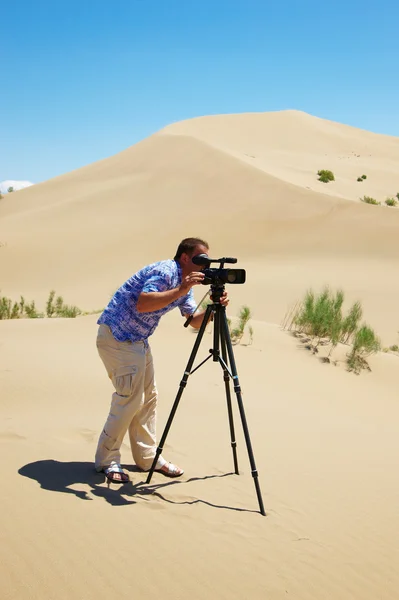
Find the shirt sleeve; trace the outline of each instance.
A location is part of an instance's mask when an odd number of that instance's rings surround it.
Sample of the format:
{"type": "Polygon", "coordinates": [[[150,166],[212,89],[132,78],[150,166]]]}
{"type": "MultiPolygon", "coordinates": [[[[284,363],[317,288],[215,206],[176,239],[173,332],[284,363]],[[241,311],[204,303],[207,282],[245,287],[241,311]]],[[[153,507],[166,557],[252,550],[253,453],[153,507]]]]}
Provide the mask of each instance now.
{"type": "Polygon", "coordinates": [[[162,292],[171,289],[170,276],[166,273],[156,272],[151,274],[146,280],[144,285],[141,291],[146,293],[151,292],[162,292]]]}
{"type": "Polygon", "coordinates": [[[182,315],[186,314],[190,315],[194,313],[196,309],[196,303],[194,297],[192,288],[191,288],[188,294],[182,298],[182,302],[179,306],[180,311],[182,315]]]}

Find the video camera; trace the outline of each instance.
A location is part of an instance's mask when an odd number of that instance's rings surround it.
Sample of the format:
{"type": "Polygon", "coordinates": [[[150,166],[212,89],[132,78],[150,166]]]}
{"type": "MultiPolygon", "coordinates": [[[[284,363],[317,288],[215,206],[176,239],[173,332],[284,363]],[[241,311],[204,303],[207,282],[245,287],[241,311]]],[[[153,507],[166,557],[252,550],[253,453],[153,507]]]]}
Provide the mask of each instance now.
{"type": "Polygon", "coordinates": [[[203,285],[223,285],[227,283],[234,284],[244,284],[246,277],[246,273],[244,269],[224,269],[224,263],[234,264],[237,262],[237,258],[230,258],[226,257],[218,259],[210,259],[207,254],[200,254],[192,257],[192,262],[197,265],[204,266],[203,272],[205,276],[202,282],[203,285]],[[219,263],[219,268],[210,268],[211,263],[219,263]]]}

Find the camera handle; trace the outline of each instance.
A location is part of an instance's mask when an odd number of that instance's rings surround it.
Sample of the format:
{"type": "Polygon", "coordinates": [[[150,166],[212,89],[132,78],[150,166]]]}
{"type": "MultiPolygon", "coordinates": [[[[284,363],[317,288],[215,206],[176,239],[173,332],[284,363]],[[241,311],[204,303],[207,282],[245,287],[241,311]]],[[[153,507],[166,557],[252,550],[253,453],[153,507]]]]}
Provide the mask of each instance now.
{"type": "Polygon", "coordinates": [[[208,305],[182,379],[170,414],[156,452],[146,483],[150,483],[158,459],[162,452],[168,434],[189,376],[197,370],[212,357],[214,362],[219,362],[223,370],[230,429],[231,445],[233,454],[234,470],[235,474],[239,475],[237,456],[237,444],[235,438],[233,415],[230,391],[230,377],[233,382],[239,410],[253,478],[255,486],[260,512],[263,516],[266,516],[259,483],[258,476],[245,414],[230,334],[226,314],[226,308],[219,301],[225,286],[211,286],[213,303],[208,305]],[[213,348],[209,350],[210,354],[195,368],[191,370],[209,319],[212,313],[214,314],[214,339],[213,348]]]}
{"type": "Polygon", "coordinates": [[[184,324],[184,327],[188,327],[188,326],[191,322],[195,314],[198,310],[202,303],[209,294],[210,294],[211,290],[209,289],[200,301],[197,306],[195,310],[186,320],[184,324]]]}

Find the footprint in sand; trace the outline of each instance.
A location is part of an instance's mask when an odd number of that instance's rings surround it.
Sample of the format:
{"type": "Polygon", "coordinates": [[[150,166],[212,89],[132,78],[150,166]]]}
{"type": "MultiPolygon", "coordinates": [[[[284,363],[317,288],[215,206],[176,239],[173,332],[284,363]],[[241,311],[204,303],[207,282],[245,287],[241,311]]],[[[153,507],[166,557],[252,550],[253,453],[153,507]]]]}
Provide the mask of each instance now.
{"type": "Polygon", "coordinates": [[[98,432],[97,432],[93,430],[87,429],[83,428],[85,429],[80,429],[78,432],[86,441],[91,443],[92,442],[96,441],[98,437],[98,432]]]}

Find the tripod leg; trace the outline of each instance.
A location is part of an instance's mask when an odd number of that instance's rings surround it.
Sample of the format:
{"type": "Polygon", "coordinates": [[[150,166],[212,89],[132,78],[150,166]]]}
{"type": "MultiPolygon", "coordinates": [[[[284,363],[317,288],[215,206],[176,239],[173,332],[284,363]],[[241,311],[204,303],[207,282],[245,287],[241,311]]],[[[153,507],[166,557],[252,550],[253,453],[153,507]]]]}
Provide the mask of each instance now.
{"type": "MultiPolygon", "coordinates": [[[[235,438],[235,434],[234,423],[231,399],[230,388],[230,376],[228,370],[224,365],[229,366],[228,365],[228,360],[227,356],[225,336],[223,327],[220,327],[220,336],[222,357],[225,365],[222,364],[224,377],[227,404],[229,421],[230,431],[231,445],[233,454],[234,470],[235,474],[239,474],[237,455],[237,443],[235,438]]],[[[218,311],[216,315],[215,314],[216,319],[220,319],[220,311],[218,311]]]]}
{"type": "Polygon", "coordinates": [[[248,452],[251,469],[251,473],[254,481],[260,511],[263,516],[266,516],[263,503],[258,477],[258,473],[256,467],[249,433],[242,399],[241,390],[239,383],[234,356],[227,320],[225,308],[222,313],[221,321],[221,327],[223,328],[224,338],[227,348],[231,370],[233,376],[234,386],[234,390],[236,394],[244,433],[246,443],[248,452]]]}
{"type": "Polygon", "coordinates": [[[182,379],[180,383],[179,389],[170,414],[160,441],[150,470],[147,478],[146,483],[150,483],[154,469],[161,454],[170,428],[175,414],[185,387],[200,344],[213,307],[214,306],[208,304],[205,315],[187,365],[182,379]]]}

